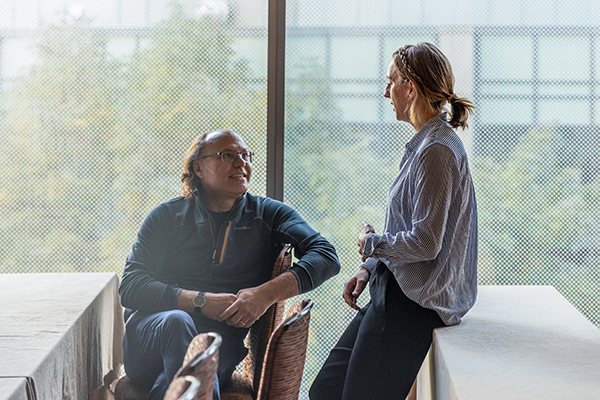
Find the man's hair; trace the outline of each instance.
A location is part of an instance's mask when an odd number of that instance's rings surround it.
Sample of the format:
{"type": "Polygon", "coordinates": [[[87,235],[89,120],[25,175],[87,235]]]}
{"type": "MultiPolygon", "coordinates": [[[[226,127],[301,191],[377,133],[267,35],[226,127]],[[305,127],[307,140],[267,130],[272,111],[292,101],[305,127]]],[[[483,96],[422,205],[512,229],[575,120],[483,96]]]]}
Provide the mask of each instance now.
{"type": "Polygon", "coordinates": [[[233,134],[236,134],[229,130],[216,130],[203,133],[195,139],[183,157],[183,170],[181,177],[182,187],[180,191],[181,196],[182,194],[187,200],[192,196],[193,192],[200,184],[200,178],[195,174],[193,165],[195,161],[200,159],[204,146],[208,142],[207,138],[212,134],[218,132],[233,134]]]}
{"type": "Polygon", "coordinates": [[[473,112],[474,106],[472,102],[466,98],[457,96],[454,92],[454,77],[450,63],[443,53],[433,44],[423,42],[416,45],[405,45],[393,53],[394,63],[399,73],[399,78],[405,78],[411,81],[415,88],[417,96],[411,107],[410,114],[411,120],[415,120],[416,113],[424,113],[428,111],[441,112],[444,105],[449,102],[451,109],[451,117],[449,124],[455,128],[466,128],[468,116],[473,112]]]}

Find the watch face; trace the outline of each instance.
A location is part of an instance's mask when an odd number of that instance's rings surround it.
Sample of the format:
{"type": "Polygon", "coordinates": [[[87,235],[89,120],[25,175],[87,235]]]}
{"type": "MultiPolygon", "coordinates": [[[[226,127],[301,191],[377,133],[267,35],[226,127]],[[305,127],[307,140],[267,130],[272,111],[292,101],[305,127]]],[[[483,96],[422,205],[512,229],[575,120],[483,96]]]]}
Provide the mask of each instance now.
{"type": "Polygon", "coordinates": [[[195,307],[201,307],[205,305],[206,301],[205,296],[200,294],[196,296],[193,301],[195,307]]]}

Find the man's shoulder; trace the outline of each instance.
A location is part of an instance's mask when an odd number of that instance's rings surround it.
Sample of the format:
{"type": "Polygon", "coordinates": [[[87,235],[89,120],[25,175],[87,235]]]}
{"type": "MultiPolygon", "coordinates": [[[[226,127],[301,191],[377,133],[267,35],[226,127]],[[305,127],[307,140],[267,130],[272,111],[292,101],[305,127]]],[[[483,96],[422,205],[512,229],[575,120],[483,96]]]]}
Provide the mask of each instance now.
{"type": "Polygon", "coordinates": [[[159,204],[152,209],[148,215],[148,218],[158,218],[162,219],[167,218],[172,219],[178,215],[185,214],[194,204],[194,198],[187,199],[182,196],[179,196],[174,198],[170,199],[159,204]]]}
{"type": "Polygon", "coordinates": [[[190,203],[193,201],[193,197],[189,199],[187,199],[183,196],[180,196],[173,198],[163,202],[159,204],[159,208],[160,206],[169,207],[180,207],[190,203]]]}
{"type": "Polygon", "coordinates": [[[282,209],[291,209],[291,207],[280,201],[265,196],[261,196],[249,193],[246,193],[246,209],[251,210],[262,213],[270,213],[275,212],[282,209]]]}

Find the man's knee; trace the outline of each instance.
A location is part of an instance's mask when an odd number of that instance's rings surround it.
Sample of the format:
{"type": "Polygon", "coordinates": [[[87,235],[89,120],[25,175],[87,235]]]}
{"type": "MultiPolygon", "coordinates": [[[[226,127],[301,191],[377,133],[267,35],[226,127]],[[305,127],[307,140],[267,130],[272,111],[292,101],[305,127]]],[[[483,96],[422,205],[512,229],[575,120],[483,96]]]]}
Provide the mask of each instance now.
{"type": "Polygon", "coordinates": [[[196,328],[193,319],[187,312],[180,310],[171,310],[163,312],[163,314],[160,323],[160,330],[164,333],[171,335],[176,334],[192,335],[192,339],[196,334],[196,328]]]}

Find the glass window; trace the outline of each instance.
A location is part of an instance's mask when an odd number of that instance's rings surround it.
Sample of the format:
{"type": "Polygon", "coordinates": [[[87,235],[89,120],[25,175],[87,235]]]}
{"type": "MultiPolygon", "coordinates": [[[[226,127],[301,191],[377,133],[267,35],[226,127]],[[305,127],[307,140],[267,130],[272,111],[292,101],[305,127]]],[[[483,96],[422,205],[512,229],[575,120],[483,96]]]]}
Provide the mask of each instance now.
{"type": "Polygon", "coordinates": [[[513,80],[518,79],[533,79],[533,38],[529,36],[486,36],[481,36],[481,53],[480,57],[481,67],[481,79],[513,80]]]}
{"type": "Polygon", "coordinates": [[[11,13],[12,4],[8,2],[4,1],[5,2],[0,2],[0,29],[10,29],[12,24],[12,11],[11,13]]]}
{"type": "Polygon", "coordinates": [[[513,99],[507,98],[505,99],[484,99],[480,101],[477,112],[480,124],[531,124],[533,121],[533,104],[530,100],[522,99],[513,99]]]}
{"type": "Polygon", "coordinates": [[[550,80],[584,80],[590,78],[590,41],[589,37],[575,36],[563,36],[553,35],[551,36],[542,36],[539,40],[539,78],[550,80]]]}
{"type": "Polygon", "coordinates": [[[385,84],[376,84],[366,83],[360,82],[362,83],[333,83],[332,88],[333,92],[337,94],[361,94],[373,97],[380,93],[383,97],[383,95],[385,84]]]}
{"type": "Polygon", "coordinates": [[[332,79],[375,79],[380,78],[382,72],[379,68],[378,47],[378,41],[376,37],[365,36],[333,36],[331,39],[331,62],[330,71],[332,79]]]}
{"type": "Polygon", "coordinates": [[[575,84],[571,84],[567,85],[563,84],[559,85],[545,84],[540,84],[538,90],[539,95],[552,96],[567,96],[571,95],[584,96],[590,96],[590,85],[575,84]]]}
{"type": "Polygon", "coordinates": [[[233,40],[232,47],[235,52],[235,58],[239,60],[245,60],[248,64],[253,78],[266,78],[267,64],[267,43],[264,37],[238,37],[233,40]]]}
{"type": "Polygon", "coordinates": [[[35,0],[17,0],[9,2],[12,4],[12,15],[11,28],[15,29],[27,29],[36,28],[40,22],[38,18],[39,14],[39,1],[35,0]]]}
{"type": "MultiPolygon", "coordinates": [[[[18,31],[18,38],[1,31],[1,77],[4,89],[0,94],[0,155],[0,205],[3,214],[0,220],[0,272],[112,271],[120,274],[141,222],[153,207],[178,195],[180,187],[181,159],[193,139],[200,133],[218,128],[230,128],[242,135],[256,155],[251,190],[258,194],[265,194],[265,154],[266,98],[265,83],[258,87],[253,76],[266,77],[265,37],[244,37],[241,46],[232,33],[236,20],[234,12],[229,19],[211,16],[197,17],[187,5],[171,4],[159,20],[161,1],[97,2],[100,15],[112,15],[114,4],[121,4],[121,12],[135,14],[130,18],[122,14],[121,25],[117,18],[101,29],[85,17],[88,3],[81,1],[82,18],[61,18],[27,32],[18,31]],[[146,16],[146,5],[150,6],[155,23],[147,30],[136,51],[136,31],[127,30],[127,36],[117,34],[123,25],[143,26],[146,16]],[[251,66],[251,74],[240,66],[245,63],[251,66]],[[21,201],[34,196],[36,201],[21,201]]],[[[54,10],[45,9],[47,14],[64,11],[62,2],[57,2],[54,10]]]]}
{"type": "Polygon", "coordinates": [[[378,122],[377,103],[377,99],[346,97],[345,96],[337,99],[337,105],[342,111],[342,116],[344,121],[353,122],[378,122]]]}
{"type": "Polygon", "coordinates": [[[531,96],[533,93],[533,89],[532,85],[514,84],[498,84],[484,83],[479,86],[480,92],[482,96],[489,95],[494,95],[517,96],[531,96]]]}
{"type": "Polygon", "coordinates": [[[133,37],[113,37],[108,40],[107,45],[107,52],[116,58],[121,60],[125,60],[133,55],[136,50],[137,46],[137,39],[133,37]]]}
{"type": "Polygon", "coordinates": [[[147,6],[148,0],[128,0],[126,1],[122,1],[118,3],[121,7],[119,11],[120,21],[120,25],[127,28],[136,27],[136,28],[143,27],[147,25],[147,6]]]}
{"type": "Polygon", "coordinates": [[[14,38],[6,38],[1,41],[2,57],[2,72],[3,78],[8,79],[15,78],[24,74],[33,66],[37,59],[36,39],[28,37],[16,37],[14,38]]]}
{"type": "Polygon", "coordinates": [[[327,58],[326,49],[326,38],[323,36],[313,36],[288,36],[286,39],[286,64],[288,67],[286,71],[286,77],[290,78],[294,78],[297,72],[297,66],[304,61],[308,59],[312,59],[317,64],[325,67],[327,58]]]}
{"type": "Polygon", "coordinates": [[[412,26],[424,24],[423,16],[423,3],[416,1],[405,1],[407,2],[390,1],[388,6],[390,10],[385,22],[392,26],[412,26]]]}
{"type": "Polygon", "coordinates": [[[148,3],[148,20],[150,26],[154,26],[157,23],[162,21],[165,17],[169,15],[170,6],[169,6],[172,2],[172,0],[149,0],[148,3]]]}
{"type": "Polygon", "coordinates": [[[383,52],[384,58],[384,62],[386,70],[389,63],[392,59],[392,54],[401,47],[407,44],[416,44],[420,42],[427,42],[431,43],[436,44],[436,40],[435,36],[431,35],[424,34],[420,35],[412,34],[414,35],[392,35],[384,37],[383,52]]]}
{"type": "Polygon", "coordinates": [[[552,123],[567,124],[586,125],[591,123],[590,118],[590,106],[588,101],[582,100],[541,100],[539,106],[539,121],[542,123],[552,123]]]}

